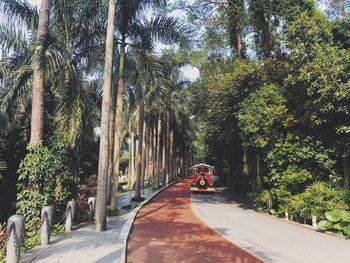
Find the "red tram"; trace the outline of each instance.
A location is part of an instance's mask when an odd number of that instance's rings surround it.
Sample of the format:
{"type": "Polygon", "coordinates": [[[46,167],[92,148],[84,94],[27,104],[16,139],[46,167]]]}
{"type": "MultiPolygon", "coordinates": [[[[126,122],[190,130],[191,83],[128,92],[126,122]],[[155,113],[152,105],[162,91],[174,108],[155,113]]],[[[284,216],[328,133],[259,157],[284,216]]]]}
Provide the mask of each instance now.
{"type": "Polygon", "coordinates": [[[193,166],[191,168],[193,178],[191,184],[191,191],[200,192],[215,192],[214,183],[214,178],[213,180],[215,170],[212,166],[205,164],[201,163],[193,166]]]}

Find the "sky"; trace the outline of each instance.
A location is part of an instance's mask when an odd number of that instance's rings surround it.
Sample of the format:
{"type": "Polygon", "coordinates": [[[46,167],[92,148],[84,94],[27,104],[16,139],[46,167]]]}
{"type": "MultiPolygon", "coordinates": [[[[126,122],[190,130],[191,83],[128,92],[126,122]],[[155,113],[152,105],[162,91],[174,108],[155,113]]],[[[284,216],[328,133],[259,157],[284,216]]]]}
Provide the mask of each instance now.
{"type": "Polygon", "coordinates": [[[28,2],[32,4],[39,5],[41,1],[42,0],[28,0],[28,2]]]}

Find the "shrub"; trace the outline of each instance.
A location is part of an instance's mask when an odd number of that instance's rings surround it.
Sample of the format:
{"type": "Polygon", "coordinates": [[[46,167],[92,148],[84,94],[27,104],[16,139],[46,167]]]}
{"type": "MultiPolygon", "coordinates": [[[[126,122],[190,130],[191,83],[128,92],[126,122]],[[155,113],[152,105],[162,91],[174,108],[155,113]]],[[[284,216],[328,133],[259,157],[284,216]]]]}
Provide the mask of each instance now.
{"type": "Polygon", "coordinates": [[[339,210],[332,210],[334,211],[327,212],[324,214],[325,220],[320,221],[318,224],[318,228],[325,231],[327,230],[330,231],[335,232],[335,233],[344,235],[346,237],[350,237],[350,212],[343,211],[339,210]]]}
{"type": "Polygon", "coordinates": [[[62,157],[63,156],[56,152],[55,154],[47,147],[39,143],[35,145],[29,145],[27,154],[21,163],[18,172],[18,182],[17,187],[18,191],[17,198],[17,212],[25,216],[26,220],[26,227],[30,229],[35,229],[38,225],[40,221],[40,213],[43,206],[53,204],[55,201],[62,202],[68,199],[71,195],[70,189],[66,186],[71,182],[73,182],[72,177],[65,165],[62,157]]]}
{"type": "Polygon", "coordinates": [[[269,191],[267,190],[263,190],[258,193],[251,193],[247,196],[251,200],[253,208],[259,211],[266,211],[272,208],[272,197],[269,191]]]}
{"type": "Polygon", "coordinates": [[[299,220],[304,219],[311,219],[313,215],[318,217],[319,219],[323,219],[326,212],[336,209],[341,210],[349,210],[349,191],[333,186],[328,183],[322,182],[316,182],[307,188],[303,193],[293,196],[290,201],[287,207],[290,214],[295,218],[299,220]]]}

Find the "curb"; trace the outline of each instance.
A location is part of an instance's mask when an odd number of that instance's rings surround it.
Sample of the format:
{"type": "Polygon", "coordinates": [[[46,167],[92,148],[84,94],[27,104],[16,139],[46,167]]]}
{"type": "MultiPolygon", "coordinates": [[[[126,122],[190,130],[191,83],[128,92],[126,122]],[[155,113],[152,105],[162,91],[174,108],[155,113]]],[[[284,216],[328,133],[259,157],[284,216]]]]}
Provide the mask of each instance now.
{"type": "Polygon", "coordinates": [[[122,246],[121,247],[120,263],[126,263],[127,255],[127,244],[129,235],[133,224],[138,213],[143,206],[144,206],[160,193],[169,187],[173,185],[185,177],[181,177],[179,178],[160,189],[155,192],[145,200],[141,203],[131,212],[126,220],[122,229],[117,239],[117,245],[118,243],[122,246]]]}

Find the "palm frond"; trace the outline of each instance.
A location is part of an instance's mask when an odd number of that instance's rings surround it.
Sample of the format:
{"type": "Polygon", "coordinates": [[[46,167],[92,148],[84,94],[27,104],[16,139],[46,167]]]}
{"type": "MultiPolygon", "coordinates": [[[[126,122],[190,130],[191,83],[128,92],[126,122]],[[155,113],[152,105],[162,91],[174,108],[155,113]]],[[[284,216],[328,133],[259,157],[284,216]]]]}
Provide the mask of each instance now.
{"type": "Polygon", "coordinates": [[[153,40],[157,42],[161,42],[165,44],[179,44],[180,48],[189,49],[191,48],[191,43],[190,39],[191,33],[184,25],[179,19],[171,16],[164,15],[160,15],[153,18],[148,22],[145,23],[144,28],[151,36],[153,40]]]}
{"type": "Polygon", "coordinates": [[[16,70],[9,71],[11,72],[3,80],[3,84],[0,90],[0,112],[8,117],[11,122],[18,120],[22,115],[26,113],[26,108],[29,102],[30,98],[32,83],[32,67],[29,65],[24,65],[16,70]]]}
{"type": "Polygon", "coordinates": [[[37,27],[39,14],[38,13],[38,9],[34,6],[33,6],[26,0],[1,0],[0,3],[0,13],[1,13],[12,20],[13,22],[26,25],[28,29],[35,30],[37,27]]]}
{"type": "Polygon", "coordinates": [[[6,54],[13,50],[19,51],[27,48],[28,46],[27,37],[26,32],[16,26],[8,24],[0,24],[0,41],[1,51],[5,54],[6,54]]]}
{"type": "Polygon", "coordinates": [[[167,95],[169,83],[168,79],[165,74],[165,65],[157,57],[146,51],[140,50],[135,53],[135,58],[137,71],[139,72],[140,85],[147,87],[143,91],[143,95],[145,95],[151,106],[154,103],[165,103],[167,95]]]}

